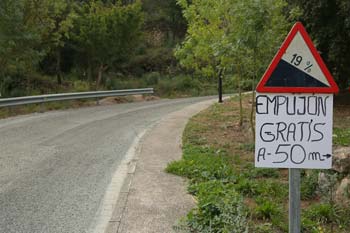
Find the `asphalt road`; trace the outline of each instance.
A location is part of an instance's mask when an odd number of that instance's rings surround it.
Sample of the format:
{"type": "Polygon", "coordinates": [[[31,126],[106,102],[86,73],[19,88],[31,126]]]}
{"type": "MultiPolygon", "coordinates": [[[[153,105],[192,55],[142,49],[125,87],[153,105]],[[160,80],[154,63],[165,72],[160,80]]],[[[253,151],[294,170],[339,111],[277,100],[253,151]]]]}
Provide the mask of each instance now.
{"type": "Polygon", "coordinates": [[[0,120],[0,233],[82,233],[89,232],[94,228],[93,221],[113,175],[120,162],[137,135],[154,124],[167,114],[193,104],[213,97],[179,99],[92,107],[73,110],[43,113],[0,120]]]}

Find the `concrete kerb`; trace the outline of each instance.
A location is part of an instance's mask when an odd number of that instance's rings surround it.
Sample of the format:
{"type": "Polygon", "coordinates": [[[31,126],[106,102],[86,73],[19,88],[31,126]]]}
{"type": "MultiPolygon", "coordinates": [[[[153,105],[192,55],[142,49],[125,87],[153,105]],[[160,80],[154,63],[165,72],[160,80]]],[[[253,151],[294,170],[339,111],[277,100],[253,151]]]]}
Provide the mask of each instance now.
{"type": "Polygon", "coordinates": [[[147,129],[142,132],[137,134],[136,138],[127,152],[125,158],[121,162],[113,176],[110,184],[108,187],[102,203],[94,220],[92,224],[92,228],[91,233],[101,233],[105,232],[113,226],[118,226],[121,220],[123,208],[125,207],[125,205],[131,184],[132,176],[135,171],[137,160],[137,156],[140,151],[140,143],[149,129],[150,129],[155,125],[152,125],[147,129]]]}
{"type": "MultiPolygon", "coordinates": [[[[132,184],[132,180],[134,176],[136,169],[138,159],[142,148],[142,144],[143,140],[152,129],[153,128],[158,124],[156,123],[147,129],[140,139],[135,151],[134,158],[129,162],[128,167],[128,171],[126,176],[122,187],[116,204],[115,205],[111,218],[108,223],[106,230],[103,232],[108,233],[115,233],[119,232],[120,227],[123,215],[124,214],[127,203],[130,190],[132,184]]],[[[94,232],[97,233],[99,232],[94,232]]]]}

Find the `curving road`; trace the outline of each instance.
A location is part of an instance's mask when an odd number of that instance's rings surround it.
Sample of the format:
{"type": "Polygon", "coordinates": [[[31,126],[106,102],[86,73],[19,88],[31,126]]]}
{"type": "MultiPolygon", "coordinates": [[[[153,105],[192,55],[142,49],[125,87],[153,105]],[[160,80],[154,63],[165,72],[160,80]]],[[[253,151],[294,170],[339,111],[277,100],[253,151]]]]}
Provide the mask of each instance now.
{"type": "Polygon", "coordinates": [[[167,114],[195,103],[214,98],[212,97],[182,99],[157,101],[93,107],[74,110],[50,112],[42,114],[36,114],[0,120],[0,233],[81,233],[90,232],[94,227],[93,220],[98,210],[113,175],[118,165],[128,150],[137,135],[153,125],[167,114]]]}

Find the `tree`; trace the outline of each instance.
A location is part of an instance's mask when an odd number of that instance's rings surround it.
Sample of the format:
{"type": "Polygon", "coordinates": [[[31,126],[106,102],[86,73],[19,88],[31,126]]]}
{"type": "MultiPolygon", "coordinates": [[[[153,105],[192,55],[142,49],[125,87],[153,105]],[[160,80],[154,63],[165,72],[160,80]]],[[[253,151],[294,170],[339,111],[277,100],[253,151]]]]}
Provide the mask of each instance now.
{"type": "Polygon", "coordinates": [[[45,28],[45,22],[39,16],[42,8],[39,3],[37,6],[34,1],[26,0],[10,1],[12,0],[2,0],[0,3],[0,83],[1,91],[7,95],[11,95],[7,91],[5,86],[18,81],[17,78],[27,77],[27,89],[29,80],[28,74],[34,71],[37,65],[42,58],[45,52],[40,46],[42,33],[45,28]]]}
{"type": "Polygon", "coordinates": [[[100,1],[93,1],[83,4],[78,13],[78,17],[74,20],[74,29],[72,32],[72,38],[76,44],[76,49],[86,58],[87,62],[88,76],[91,77],[93,67],[97,67],[97,74],[96,87],[98,88],[102,80],[103,74],[110,66],[127,61],[134,51],[141,37],[141,28],[143,21],[141,10],[141,3],[137,2],[132,4],[123,5],[119,2],[115,3],[104,3],[100,1]]]}
{"type": "Polygon", "coordinates": [[[288,0],[291,6],[296,6],[300,8],[302,13],[300,18],[313,38],[317,47],[330,70],[339,84],[340,88],[347,88],[350,80],[350,45],[348,42],[350,39],[350,2],[347,0],[325,0],[321,1],[313,0],[298,0],[294,1],[288,0]]]}
{"type": "Polygon", "coordinates": [[[51,56],[55,58],[55,64],[54,66],[58,84],[62,84],[61,60],[61,56],[62,50],[66,44],[69,38],[69,33],[73,27],[73,21],[76,17],[74,10],[74,6],[71,0],[46,0],[42,3],[45,4],[48,24],[45,32],[42,36],[43,45],[46,46],[47,52],[47,56],[51,56]]]}
{"type": "Polygon", "coordinates": [[[165,34],[167,46],[172,46],[176,43],[183,39],[186,32],[186,23],[181,13],[181,8],[176,4],[176,0],[143,0],[142,7],[145,13],[145,30],[149,32],[160,31],[165,34]]]}
{"type": "MultiPolygon", "coordinates": [[[[235,75],[237,78],[237,86],[241,94],[241,80],[244,78],[253,80],[261,74],[277,49],[288,29],[289,25],[283,13],[286,3],[282,0],[263,0],[259,1],[251,0],[220,0],[216,1],[206,0],[194,0],[190,2],[183,0],[177,1],[183,9],[183,13],[188,23],[188,29],[186,38],[180,47],[177,48],[175,54],[183,67],[194,70],[206,76],[235,75]]],[[[240,123],[242,126],[243,121],[242,114],[242,102],[240,100],[241,112],[240,123]]]]}

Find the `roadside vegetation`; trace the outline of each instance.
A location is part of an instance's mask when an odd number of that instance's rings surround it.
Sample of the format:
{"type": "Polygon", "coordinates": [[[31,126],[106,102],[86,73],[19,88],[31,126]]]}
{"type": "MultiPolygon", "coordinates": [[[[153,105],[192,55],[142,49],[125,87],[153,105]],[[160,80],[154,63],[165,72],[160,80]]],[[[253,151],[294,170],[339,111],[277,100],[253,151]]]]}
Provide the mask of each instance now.
{"type": "MultiPolygon", "coordinates": [[[[220,1],[204,0],[83,0],[1,0],[0,8],[0,98],[56,93],[148,87],[154,87],[157,96],[169,98],[217,94],[219,80],[223,81],[223,90],[227,93],[254,90],[257,83],[291,27],[297,21],[302,21],[309,32],[322,56],[341,89],[348,89],[350,73],[350,48],[348,43],[350,36],[349,18],[350,4],[345,0],[310,1],[302,0],[295,1],[287,0],[224,0],[220,1]]],[[[0,116],[8,116],[47,109],[59,109],[92,104],[83,100],[63,103],[44,104],[45,108],[37,105],[7,109],[0,109],[0,116]]],[[[253,107],[250,114],[250,125],[253,123],[253,107]]],[[[242,109],[239,124],[243,124],[242,109]]]]}
{"type": "MultiPolygon", "coordinates": [[[[150,87],[154,88],[155,94],[151,96],[149,94],[143,98],[146,100],[152,100],[160,98],[168,98],[191,97],[200,96],[217,95],[217,85],[215,80],[210,79],[206,79],[206,81],[202,82],[198,79],[183,75],[174,77],[164,76],[156,72],[153,72],[146,75],[142,78],[116,79],[110,79],[107,84],[108,89],[129,89],[150,87]]],[[[98,100],[86,100],[64,101],[39,104],[35,104],[20,106],[8,107],[0,108],[0,118],[4,118],[24,114],[54,110],[58,110],[91,106],[95,106],[98,100]]],[[[62,92],[89,91],[90,89],[88,82],[78,81],[74,81],[71,88],[67,86],[62,92]]],[[[131,96],[127,96],[125,97],[115,97],[113,102],[115,103],[134,102],[135,97],[131,96]]],[[[228,81],[224,83],[224,93],[234,93],[235,89],[231,87],[233,86],[232,81],[228,81]]],[[[98,101],[102,104],[106,101],[103,100],[98,101]]],[[[135,99],[139,101],[139,97],[135,99]]],[[[110,100],[108,103],[112,103],[110,100]]]]}
{"type": "Polygon", "coordinates": [[[253,89],[290,28],[297,20],[302,21],[309,32],[339,85],[343,89],[348,88],[350,73],[350,47],[348,42],[350,37],[349,17],[350,5],[347,0],[308,1],[304,0],[245,0],[223,1],[199,0],[83,0],[1,0],[0,7],[0,98],[76,91],[141,87],[154,86],[160,96],[205,95],[216,91],[217,78],[222,78],[226,89],[249,90],[253,89]]]}
{"type": "MultiPolygon", "coordinates": [[[[188,124],[183,135],[183,160],[171,162],[166,169],[167,172],[189,178],[188,192],[194,196],[197,206],[174,228],[181,232],[252,232],[257,233],[288,232],[288,171],[284,169],[263,169],[254,167],[254,140],[249,122],[250,114],[251,96],[248,94],[243,97],[243,125],[239,126],[239,102],[238,97],[234,97],[222,104],[216,104],[192,118],[188,124]]],[[[327,232],[345,233],[350,231],[350,206],[345,203],[339,203],[335,201],[336,186],[345,175],[332,170],[327,171],[315,170],[303,170],[301,187],[302,209],[302,232],[314,233],[327,232]],[[320,184],[320,176],[325,177],[320,184]]],[[[334,123],[334,148],[348,146],[350,141],[350,115],[349,96],[342,102],[338,97],[336,101],[334,123]]]]}

